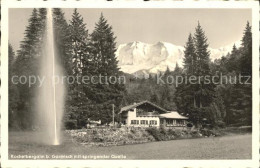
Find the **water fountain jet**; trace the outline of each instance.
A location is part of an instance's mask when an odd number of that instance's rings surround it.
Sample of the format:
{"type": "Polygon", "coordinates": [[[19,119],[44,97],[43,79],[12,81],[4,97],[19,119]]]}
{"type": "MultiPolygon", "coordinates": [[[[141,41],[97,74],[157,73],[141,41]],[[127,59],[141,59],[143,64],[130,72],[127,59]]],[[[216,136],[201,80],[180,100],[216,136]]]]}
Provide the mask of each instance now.
{"type": "Polygon", "coordinates": [[[61,136],[60,132],[62,123],[61,122],[62,117],[64,108],[64,96],[65,92],[64,85],[60,79],[62,79],[63,73],[59,60],[55,51],[54,33],[53,22],[52,9],[47,9],[46,25],[46,29],[44,37],[44,41],[43,45],[42,56],[40,63],[40,74],[44,79],[43,85],[39,88],[38,93],[37,106],[37,110],[39,113],[38,117],[38,121],[43,132],[43,137],[44,143],[52,145],[59,145],[61,142],[60,138],[61,136]]]}

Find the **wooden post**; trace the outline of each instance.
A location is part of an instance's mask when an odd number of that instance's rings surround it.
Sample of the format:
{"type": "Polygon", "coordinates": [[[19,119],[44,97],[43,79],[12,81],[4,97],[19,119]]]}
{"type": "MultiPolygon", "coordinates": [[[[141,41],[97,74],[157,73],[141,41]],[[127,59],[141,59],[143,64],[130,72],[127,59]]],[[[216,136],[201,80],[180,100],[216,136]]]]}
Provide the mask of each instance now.
{"type": "Polygon", "coordinates": [[[114,104],[112,104],[112,112],[113,122],[112,120],[113,128],[115,126],[114,119],[114,104]]]}

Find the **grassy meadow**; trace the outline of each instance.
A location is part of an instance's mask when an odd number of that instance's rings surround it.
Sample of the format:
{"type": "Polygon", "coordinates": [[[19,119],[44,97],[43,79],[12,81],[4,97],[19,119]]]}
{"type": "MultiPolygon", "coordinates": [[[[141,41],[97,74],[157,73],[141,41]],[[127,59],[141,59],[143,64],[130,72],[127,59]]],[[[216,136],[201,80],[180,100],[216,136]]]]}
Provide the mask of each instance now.
{"type": "MultiPolygon", "coordinates": [[[[57,146],[47,145],[41,142],[41,134],[36,132],[9,132],[9,158],[12,159],[10,155],[48,155],[50,159],[57,159],[56,156],[63,155],[92,155],[90,156],[106,155],[110,157],[106,159],[172,159],[170,160],[179,159],[251,159],[252,140],[252,136],[250,133],[242,134],[234,134],[218,137],[214,137],[191,139],[174,140],[168,141],[152,142],[140,144],[117,146],[100,147],[96,146],[84,146],[77,142],[68,134],[64,132],[62,138],[62,144],[57,146]]],[[[92,159],[90,158],[75,158],[78,159],[92,159]]],[[[57,158],[61,160],[65,158],[57,158]]],[[[74,158],[66,158],[69,159],[76,159],[74,158]]]]}

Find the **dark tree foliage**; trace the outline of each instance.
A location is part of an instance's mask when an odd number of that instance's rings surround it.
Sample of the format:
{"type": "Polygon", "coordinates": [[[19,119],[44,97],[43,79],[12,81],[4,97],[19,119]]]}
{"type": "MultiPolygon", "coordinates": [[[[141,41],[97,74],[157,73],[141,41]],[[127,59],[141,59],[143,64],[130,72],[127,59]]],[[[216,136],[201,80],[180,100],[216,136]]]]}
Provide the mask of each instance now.
{"type": "Polygon", "coordinates": [[[188,40],[185,46],[184,57],[184,67],[186,74],[192,75],[196,73],[197,63],[197,56],[195,52],[194,39],[192,36],[192,34],[189,34],[188,40]]]}
{"type": "Polygon", "coordinates": [[[9,107],[8,109],[9,113],[8,112],[9,116],[8,118],[9,120],[9,128],[14,128],[19,129],[19,124],[17,120],[18,111],[17,111],[19,99],[19,93],[17,89],[17,86],[12,81],[12,77],[14,74],[14,68],[13,66],[15,58],[15,53],[11,45],[9,43],[8,48],[8,68],[9,66],[8,75],[8,85],[9,85],[8,89],[9,107]]]}
{"type": "MultiPolygon", "coordinates": [[[[77,78],[81,79],[83,75],[87,75],[86,70],[88,68],[90,68],[88,62],[90,62],[89,46],[88,31],[85,24],[82,16],[78,12],[75,8],[69,25],[65,24],[65,20],[63,14],[60,14],[60,22],[61,28],[65,26],[68,28],[66,29],[63,28],[63,32],[59,31],[63,36],[65,42],[61,42],[63,50],[64,55],[67,55],[63,59],[65,64],[63,65],[67,67],[67,74],[73,76],[75,80],[77,78]]],[[[66,111],[65,120],[77,120],[77,127],[80,128],[85,126],[87,124],[84,122],[89,116],[90,110],[89,105],[90,107],[90,101],[87,94],[86,96],[85,89],[89,86],[86,86],[79,81],[75,81],[68,86],[68,92],[66,104],[66,111]]],[[[60,9],[56,9],[56,13],[61,13],[60,9]]]]}
{"type": "MultiPolygon", "coordinates": [[[[92,49],[91,53],[93,56],[95,70],[93,71],[95,75],[107,76],[107,78],[114,77],[118,78],[121,72],[119,70],[118,66],[118,62],[115,55],[116,49],[116,41],[115,43],[116,38],[112,30],[112,26],[109,25],[107,21],[101,13],[99,20],[96,24],[95,28],[91,35],[91,47],[92,49]]],[[[115,104],[116,109],[115,110],[118,114],[125,89],[124,85],[117,82],[114,85],[112,78],[106,82],[105,80],[101,81],[105,84],[99,83],[93,86],[93,90],[89,91],[90,97],[91,100],[96,103],[97,112],[99,113],[98,117],[101,119],[102,123],[109,123],[112,118],[112,104],[115,104]]],[[[93,115],[97,116],[96,114],[93,115]]]]}
{"type": "MultiPolygon", "coordinates": [[[[208,49],[208,40],[200,24],[196,27],[194,35],[190,34],[185,46],[184,57],[184,65],[182,70],[177,63],[173,72],[167,67],[166,72],[158,72],[158,74],[149,74],[149,78],[136,78],[132,75],[123,73],[119,70],[118,63],[115,55],[116,49],[116,37],[111,26],[102,14],[97,22],[93,32],[89,33],[82,17],[76,8],[72,15],[72,19],[67,23],[62,10],[58,8],[52,10],[53,14],[54,40],[57,58],[61,64],[65,75],[69,75],[81,79],[83,76],[94,77],[104,76],[98,83],[80,83],[76,82],[66,85],[66,100],[65,105],[64,126],[73,125],[73,128],[80,128],[85,127],[88,119],[93,120],[97,120],[101,119],[103,125],[112,122],[112,104],[115,105],[116,120],[120,120],[117,115],[121,107],[137,102],[148,100],[160,106],[169,111],[177,110],[180,113],[188,116],[193,123],[199,127],[205,118],[209,124],[216,126],[223,125],[223,121],[228,125],[251,125],[252,119],[252,84],[231,83],[214,85],[211,80],[210,84],[205,84],[203,78],[200,83],[192,84],[179,84],[176,88],[176,82],[181,83],[180,81],[176,81],[169,83],[178,76],[189,77],[210,76],[220,74],[235,78],[240,74],[246,76],[252,77],[252,39],[251,26],[247,23],[242,40],[242,46],[238,47],[234,45],[232,51],[225,56],[212,62],[210,60],[210,53],[208,49]],[[126,83],[113,83],[113,79],[123,75],[126,79],[126,83]],[[162,79],[165,83],[158,83],[158,79],[162,79]]],[[[44,42],[44,36],[46,24],[47,11],[44,7],[39,9],[33,9],[25,31],[24,38],[16,55],[10,44],[8,53],[9,61],[9,127],[16,129],[32,129],[35,124],[33,119],[36,112],[33,110],[37,91],[35,86],[29,87],[28,83],[24,84],[13,84],[10,80],[13,75],[21,76],[38,75],[39,60],[43,55],[41,48],[44,42]]],[[[242,82],[252,83],[252,79],[243,78],[242,82]]],[[[219,81],[225,78],[218,76],[217,81],[219,81]]]]}
{"type": "Polygon", "coordinates": [[[189,116],[190,120],[194,122],[198,127],[202,123],[203,119],[207,119],[210,123],[214,124],[218,118],[215,114],[217,106],[218,105],[214,102],[219,99],[215,99],[215,85],[211,81],[206,83],[206,76],[211,77],[210,64],[210,53],[208,50],[208,44],[206,36],[199,22],[197,28],[196,26],[194,37],[190,34],[187,42],[185,47],[184,56],[184,72],[183,77],[189,77],[187,78],[196,77],[196,82],[189,81],[188,83],[183,83],[177,88],[175,100],[179,111],[189,116]]]}
{"type": "Polygon", "coordinates": [[[251,27],[248,21],[245,29],[244,32],[244,34],[242,40],[242,53],[240,65],[242,75],[247,75],[252,76],[252,36],[251,27]]]}
{"type": "Polygon", "coordinates": [[[65,19],[64,14],[60,8],[54,8],[53,10],[54,36],[56,50],[56,54],[59,58],[59,62],[61,62],[65,75],[70,75],[72,70],[71,69],[71,64],[69,48],[70,44],[69,33],[69,26],[66,20],[65,19]]]}
{"type": "MultiPolygon", "coordinates": [[[[37,76],[38,72],[40,52],[40,47],[43,34],[40,33],[44,32],[41,27],[39,13],[37,9],[33,9],[31,17],[29,18],[29,22],[27,27],[25,31],[25,35],[24,39],[21,43],[20,48],[17,53],[17,57],[12,65],[13,67],[13,74],[19,76],[27,76],[32,75],[37,76]]],[[[35,113],[33,104],[35,97],[36,91],[34,86],[29,87],[28,83],[22,84],[20,83],[16,85],[17,89],[18,102],[17,105],[17,115],[15,115],[16,119],[17,126],[21,129],[30,129],[34,126],[33,120],[35,113]]]]}
{"type": "Polygon", "coordinates": [[[252,65],[252,39],[251,26],[247,23],[242,40],[242,45],[239,49],[234,45],[231,53],[227,54],[227,56],[223,57],[214,64],[215,70],[220,72],[224,75],[231,77],[233,82],[229,82],[228,84],[223,84],[218,87],[218,91],[222,98],[226,110],[226,114],[224,118],[225,123],[229,125],[252,125],[252,65]],[[239,82],[239,75],[245,76],[239,82]],[[234,81],[238,81],[235,83],[234,81]]]}
{"type": "Polygon", "coordinates": [[[72,74],[76,76],[79,75],[79,76],[82,75],[82,70],[84,65],[83,62],[85,55],[86,57],[86,53],[85,49],[88,42],[88,30],[86,29],[86,25],[83,20],[83,17],[78,13],[77,9],[74,9],[74,11],[72,15],[72,19],[70,22],[69,26],[70,46],[70,50],[71,60],[73,64],[72,70],[72,74]]]}

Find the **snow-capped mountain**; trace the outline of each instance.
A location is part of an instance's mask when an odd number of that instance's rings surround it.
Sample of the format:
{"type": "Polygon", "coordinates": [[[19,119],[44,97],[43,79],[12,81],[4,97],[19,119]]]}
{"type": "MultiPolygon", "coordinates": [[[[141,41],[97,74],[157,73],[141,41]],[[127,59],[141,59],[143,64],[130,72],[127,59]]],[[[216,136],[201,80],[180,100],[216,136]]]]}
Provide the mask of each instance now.
{"type": "MultiPolygon", "coordinates": [[[[137,41],[129,43],[119,45],[116,54],[117,58],[119,62],[119,66],[123,72],[127,73],[132,74],[136,72],[152,73],[156,73],[160,71],[165,71],[168,65],[170,70],[174,70],[176,63],[182,67],[184,55],[184,46],[177,46],[173,44],[165,42],[159,42],[155,44],[148,44],[137,41]]],[[[219,58],[224,55],[231,51],[234,43],[233,44],[223,47],[216,49],[209,48],[211,54],[210,56],[212,60],[219,58]]],[[[240,46],[240,42],[235,42],[236,46],[240,46]]]]}
{"type": "Polygon", "coordinates": [[[220,58],[224,55],[224,56],[228,54],[228,51],[229,53],[230,51],[231,53],[234,43],[237,48],[241,46],[241,41],[239,40],[235,42],[226,46],[218,48],[218,49],[209,48],[211,54],[210,55],[211,60],[219,59],[220,58]]]}

